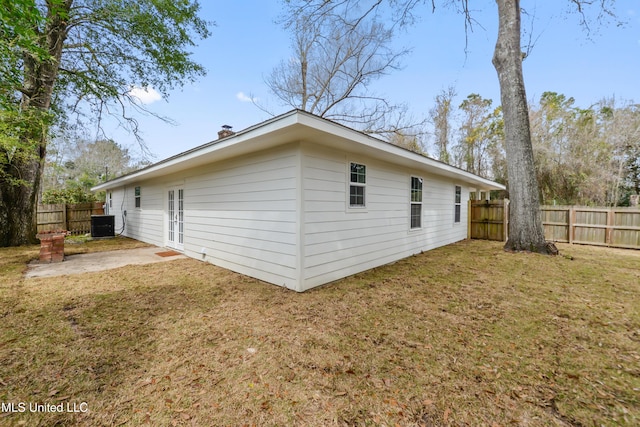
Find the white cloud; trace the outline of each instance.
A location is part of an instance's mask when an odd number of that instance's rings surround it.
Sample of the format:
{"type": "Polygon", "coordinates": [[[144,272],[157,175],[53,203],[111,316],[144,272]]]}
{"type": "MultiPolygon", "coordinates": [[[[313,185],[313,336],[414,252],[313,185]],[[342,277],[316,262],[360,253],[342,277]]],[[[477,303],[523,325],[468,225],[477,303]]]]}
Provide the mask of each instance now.
{"type": "Polygon", "coordinates": [[[250,102],[254,103],[258,101],[258,98],[249,96],[245,94],[245,93],[241,91],[236,94],[236,97],[239,101],[244,102],[250,102]]]}
{"type": "Polygon", "coordinates": [[[150,87],[144,88],[135,86],[127,93],[131,96],[137,99],[141,103],[146,105],[151,104],[162,99],[161,94],[154,89],[150,87]]]}

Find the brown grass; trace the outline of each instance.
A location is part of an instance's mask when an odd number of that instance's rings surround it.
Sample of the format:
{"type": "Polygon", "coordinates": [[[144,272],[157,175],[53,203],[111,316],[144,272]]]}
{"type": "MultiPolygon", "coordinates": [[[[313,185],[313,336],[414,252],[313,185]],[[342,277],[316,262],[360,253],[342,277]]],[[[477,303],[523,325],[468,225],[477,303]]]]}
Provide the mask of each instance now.
{"type": "MultiPolygon", "coordinates": [[[[561,252],[574,258],[505,253],[496,242],[466,241],[429,252],[301,294],[297,294],[191,259],[58,278],[23,279],[21,274],[28,259],[37,257],[37,247],[0,249],[0,402],[87,404],[87,413],[0,413],[0,424],[17,425],[253,425],[548,426],[639,425],[640,417],[640,252],[560,245],[561,252]]],[[[91,250],[99,250],[101,243],[91,242],[91,250]]]]}

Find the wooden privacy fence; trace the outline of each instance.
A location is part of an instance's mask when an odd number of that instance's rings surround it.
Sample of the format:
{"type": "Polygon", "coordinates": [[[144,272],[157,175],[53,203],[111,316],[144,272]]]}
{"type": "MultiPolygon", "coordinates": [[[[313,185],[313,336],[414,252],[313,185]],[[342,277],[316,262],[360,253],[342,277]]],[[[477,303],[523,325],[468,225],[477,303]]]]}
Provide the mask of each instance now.
{"type": "Polygon", "coordinates": [[[506,220],[508,217],[508,200],[469,200],[468,228],[468,237],[475,239],[505,241],[507,240],[507,232],[508,228],[506,220]]]}
{"type": "Polygon", "coordinates": [[[70,204],[39,204],[37,208],[37,232],[41,232],[53,230],[66,230],[74,234],[85,234],[91,232],[91,215],[104,215],[103,202],[90,203],[70,204]]]}
{"type": "MultiPolygon", "coordinates": [[[[634,208],[611,208],[564,206],[540,206],[541,214],[546,240],[556,242],[562,242],[636,249],[640,249],[640,209],[634,208]]],[[[478,239],[503,241],[507,240],[508,220],[508,201],[495,200],[491,201],[469,201],[469,208],[468,233],[470,238],[478,239]]]]}
{"type": "Polygon", "coordinates": [[[616,247],[625,248],[640,249],[640,209],[634,208],[606,208],[563,206],[542,206],[541,213],[546,239],[551,241],[616,247]]]}

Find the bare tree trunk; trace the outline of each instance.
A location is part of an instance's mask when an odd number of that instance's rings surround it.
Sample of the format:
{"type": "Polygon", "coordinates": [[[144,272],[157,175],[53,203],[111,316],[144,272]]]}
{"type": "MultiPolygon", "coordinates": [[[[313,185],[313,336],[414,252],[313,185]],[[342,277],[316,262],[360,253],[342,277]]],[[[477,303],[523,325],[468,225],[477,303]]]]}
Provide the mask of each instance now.
{"type": "Polygon", "coordinates": [[[535,171],[527,102],[522,69],[522,54],[520,40],[521,36],[520,23],[520,0],[497,0],[499,16],[499,32],[493,58],[493,63],[499,78],[505,130],[505,145],[510,201],[509,238],[505,245],[505,250],[549,253],[540,216],[538,186],[535,171]]]}
{"type": "Polygon", "coordinates": [[[0,246],[15,246],[37,242],[35,237],[37,229],[36,218],[36,210],[45,156],[48,130],[48,122],[45,118],[50,109],[53,91],[56,80],[64,42],[67,35],[67,23],[64,18],[68,16],[73,0],[66,0],[62,2],[47,3],[48,11],[45,28],[40,37],[41,46],[48,52],[51,58],[43,61],[29,54],[24,54],[24,78],[22,91],[21,110],[29,117],[34,109],[36,118],[33,125],[26,126],[24,134],[20,136],[24,146],[29,152],[4,165],[4,176],[9,178],[0,183],[0,246]]]}

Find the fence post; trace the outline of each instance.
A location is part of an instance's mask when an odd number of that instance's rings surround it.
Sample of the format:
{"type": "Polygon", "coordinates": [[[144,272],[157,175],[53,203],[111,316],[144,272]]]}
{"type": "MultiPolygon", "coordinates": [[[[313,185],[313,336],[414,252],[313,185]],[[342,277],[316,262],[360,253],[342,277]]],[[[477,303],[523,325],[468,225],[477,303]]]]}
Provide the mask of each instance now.
{"type": "Polygon", "coordinates": [[[472,201],[470,198],[468,201],[468,206],[467,225],[467,239],[471,239],[472,235],[471,229],[472,223],[472,201]]]}
{"type": "Polygon", "coordinates": [[[68,206],[69,205],[65,204],[63,205],[62,206],[62,223],[64,224],[64,228],[65,230],[69,230],[68,217],[67,210],[68,206]]]}
{"type": "Polygon", "coordinates": [[[610,246],[612,242],[612,236],[613,228],[615,220],[615,215],[614,208],[610,208],[607,212],[607,223],[605,233],[605,245],[610,246]]]}
{"type": "Polygon", "coordinates": [[[568,243],[573,245],[573,241],[575,236],[574,234],[575,212],[574,206],[570,206],[568,209],[568,243]]]}
{"type": "Polygon", "coordinates": [[[503,236],[505,243],[508,239],[509,219],[509,206],[510,202],[509,199],[504,199],[503,202],[503,236]]]}

